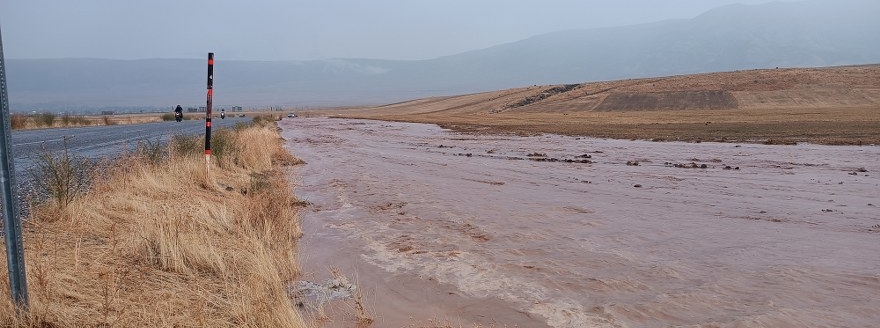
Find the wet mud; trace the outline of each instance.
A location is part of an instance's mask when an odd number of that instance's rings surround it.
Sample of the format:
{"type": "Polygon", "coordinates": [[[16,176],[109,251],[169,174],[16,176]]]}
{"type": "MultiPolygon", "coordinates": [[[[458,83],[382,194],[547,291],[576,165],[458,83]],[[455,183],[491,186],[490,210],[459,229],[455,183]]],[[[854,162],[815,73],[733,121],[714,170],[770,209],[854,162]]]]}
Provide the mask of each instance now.
{"type": "MultiPolygon", "coordinates": [[[[304,233],[300,256],[306,280],[319,281],[329,278],[331,266],[345,272],[363,293],[378,327],[416,326],[432,318],[455,326],[582,327],[652,327],[685,326],[732,327],[861,327],[880,323],[880,214],[880,147],[703,143],[665,143],[552,136],[493,136],[456,134],[433,125],[319,118],[280,121],[290,151],[308,163],[294,171],[297,196],[311,204],[302,211],[304,233]]],[[[327,327],[352,327],[355,321],[347,305],[328,309],[327,327]]]]}

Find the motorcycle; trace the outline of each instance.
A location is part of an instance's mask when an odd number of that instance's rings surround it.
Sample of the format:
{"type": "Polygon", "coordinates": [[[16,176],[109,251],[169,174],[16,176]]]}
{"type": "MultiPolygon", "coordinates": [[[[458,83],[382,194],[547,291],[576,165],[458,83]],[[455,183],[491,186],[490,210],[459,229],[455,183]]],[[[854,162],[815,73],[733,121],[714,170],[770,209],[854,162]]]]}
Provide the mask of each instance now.
{"type": "Polygon", "coordinates": [[[175,112],[175,118],[176,122],[181,122],[183,117],[181,112],[175,112]]]}
{"type": "Polygon", "coordinates": [[[226,114],[224,113],[226,112],[221,112],[220,117],[222,118],[220,119],[225,119],[226,114]]]}

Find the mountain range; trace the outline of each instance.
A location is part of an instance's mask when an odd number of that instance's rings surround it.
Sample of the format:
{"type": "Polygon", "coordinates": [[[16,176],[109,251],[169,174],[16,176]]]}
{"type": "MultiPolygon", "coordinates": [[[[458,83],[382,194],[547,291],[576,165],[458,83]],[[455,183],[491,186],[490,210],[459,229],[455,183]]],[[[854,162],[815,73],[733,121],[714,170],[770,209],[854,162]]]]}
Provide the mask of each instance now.
{"type": "MultiPolygon", "coordinates": [[[[369,59],[337,59],[302,61],[224,61],[222,52],[215,55],[214,102],[216,106],[327,106],[379,104],[430,96],[462,94],[534,85],[560,84],[698,73],[781,67],[814,67],[880,63],[880,2],[873,0],[852,0],[832,1],[812,0],[795,2],[778,2],[755,6],[734,5],[717,8],[692,19],[672,20],[640,25],[554,32],[511,43],[434,59],[410,61],[369,59]]],[[[6,59],[11,107],[13,111],[49,110],[70,111],[99,108],[169,108],[175,104],[190,106],[205,105],[207,60],[182,59],[109,60],[105,59],[6,59]]]]}

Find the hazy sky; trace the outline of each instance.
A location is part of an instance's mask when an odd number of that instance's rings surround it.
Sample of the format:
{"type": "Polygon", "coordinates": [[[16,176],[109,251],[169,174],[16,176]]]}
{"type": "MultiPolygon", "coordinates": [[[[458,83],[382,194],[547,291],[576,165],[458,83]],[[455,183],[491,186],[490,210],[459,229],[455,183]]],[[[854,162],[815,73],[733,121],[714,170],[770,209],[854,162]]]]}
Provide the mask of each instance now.
{"type": "Polygon", "coordinates": [[[204,58],[210,50],[220,59],[291,60],[336,58],[427,59],[492,46],[558,30],[626,25],[678,18],[690,18],[715,7],[736,3],[757,4],[771,2],[767,0],[476,0],[235,0],[145,0],[0,0],[0,19],[5,57],[10,58],[60,58],[77,57],[123,59],[159,58],[204,58]]]}

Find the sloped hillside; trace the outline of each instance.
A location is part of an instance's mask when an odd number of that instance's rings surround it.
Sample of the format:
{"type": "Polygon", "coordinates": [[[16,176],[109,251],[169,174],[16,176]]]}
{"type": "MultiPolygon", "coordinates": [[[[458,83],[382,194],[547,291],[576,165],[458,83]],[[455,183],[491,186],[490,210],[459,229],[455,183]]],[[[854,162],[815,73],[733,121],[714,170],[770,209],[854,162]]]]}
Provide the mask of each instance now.
{"type": "Polygon", "coordinates": [[[530,133],[554,133],[606,137],[687,140],[764,141],[769,139],[831,143],[880,143],[880,65],[823,68],[755,70],[551,86],[536,86],[457,96],[428,98],[380,106],[338,110],[333,114],[338,116],[435,123],[467,130],[530,133]]]}

